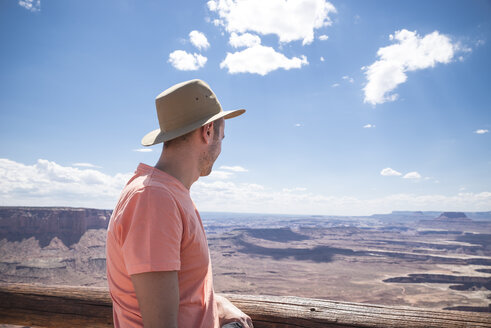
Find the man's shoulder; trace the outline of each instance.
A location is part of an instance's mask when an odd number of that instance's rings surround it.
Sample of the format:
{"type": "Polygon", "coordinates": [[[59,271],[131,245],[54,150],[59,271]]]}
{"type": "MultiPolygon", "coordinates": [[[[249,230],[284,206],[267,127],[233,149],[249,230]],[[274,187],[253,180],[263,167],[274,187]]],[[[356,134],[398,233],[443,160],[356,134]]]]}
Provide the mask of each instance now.
{"type": "Polygon", "coordinates": [[[116,207],[117,213],[130,212],[136,210],[141,211],[141,206],[145,207],[156,208],[169,210],[173,208],[180,213],[182,209],[189,207],[192,202],[188,192],[186,193],[178,183],[165,175],[149,169],[147,171],[137,172],[127,183],[122,192],[116,207]]]}
{"type": "Polygon", "coordinates": [[[130,218],[137,214],[157,212],[173,212],[180,213],[180,203],[176,196],[165,185],[139,182],[135,179],[126,185],[120,197],[113,213],[114,217],[122,219],[115,221],[125,222],[125,218],[130,218]]]}
{"type": "Polygon", "coordinates": [[[160,197],[176,199],[175,191],[173,191],[172,187],[164,182],[157,180],[147,176],[141,176],[134,179],[125,187],[124,192],[129,196],[153,194],[158,194],[160,197]]]}

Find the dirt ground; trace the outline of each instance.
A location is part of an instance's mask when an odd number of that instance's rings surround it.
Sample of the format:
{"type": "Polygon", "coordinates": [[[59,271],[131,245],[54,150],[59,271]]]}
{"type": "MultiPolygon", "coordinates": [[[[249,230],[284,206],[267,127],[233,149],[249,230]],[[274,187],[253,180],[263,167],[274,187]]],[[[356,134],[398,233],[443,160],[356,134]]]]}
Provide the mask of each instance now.
{"type": "MultiPolygon", "coordinates": [[[[491,224],[482,225],[474,229],[456,224],[450,231],[430,229],[415,225],[379,226],[367,227],[366,223],[350,222],[349,226],[343,223],[303,226],[299,224],[251,226],[238,228],[233,226],[208,230],[208,238],[214,273],[214,284],[216,292],[264,295],[295,296],[353,302],[419,307],[430,309],[455,309],[488,312],[491,301],[491,224]]],[[[47,247],[40,247],[38,241],[32,238],[18,242],[0,241],[0,281],[51,284],[65,284],[85,286],[107,286],[105,274],[105,230],[89,230],[77,244],[68,247],[55,238],[47,247]]]]}

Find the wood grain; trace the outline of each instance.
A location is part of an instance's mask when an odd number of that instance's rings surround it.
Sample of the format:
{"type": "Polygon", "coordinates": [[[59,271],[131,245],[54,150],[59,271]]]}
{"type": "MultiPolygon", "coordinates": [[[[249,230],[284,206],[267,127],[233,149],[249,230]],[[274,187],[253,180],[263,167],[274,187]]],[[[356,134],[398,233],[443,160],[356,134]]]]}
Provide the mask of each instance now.
{"type": "MultiPolygon", "coordinates": [[[[301,327],[308,328],[331,327],[491,327],[491,314],[454,311],[441,311],[404,307],[394,307],[377,305],[291,297],[248,295],[222,294],[253,318],[255,328],[280,328],[301,327]]],[[[71,286],[54,286],[23,284],[0,284],[0,323],[44,327],[112,327],[112,304],[107,288],[71,286]]]]}

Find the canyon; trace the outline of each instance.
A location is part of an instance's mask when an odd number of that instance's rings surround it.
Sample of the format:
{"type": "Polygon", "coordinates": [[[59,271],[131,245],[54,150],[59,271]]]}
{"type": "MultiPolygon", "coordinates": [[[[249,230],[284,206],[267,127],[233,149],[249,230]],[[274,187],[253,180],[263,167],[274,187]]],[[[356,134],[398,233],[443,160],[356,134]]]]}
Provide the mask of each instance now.
{"type": "Polygon", "coordinates": [[[32,237],[39,240],[41,248],[47,246],[55,236],[68,246],[77,243],[85,232],[90,229],[106,229],[112,212],[111,210],[106,210],[79,208],[37,207],[0,207],[0,240],[5,239],[9,241],[20,241],[32,237]]]}
{"type": "MultiPolygon", "coordinates": [[[[202,213],[203,224],[207,233],[214,274],[215,291],[220,292],[247,294],[288,295],[344,301],[469,311],[490,312],[491,286],[491,213],[425,212],[392,212],[394,213],[361,217],[307,216],[231,213],[202,213]]],[[[0,212],[0,281],[83,286],[107,286],[105,274],[105,245],[106,229],[111,211],[105,210],[70,208],[57,208],[1,207],[0,212]]]]}

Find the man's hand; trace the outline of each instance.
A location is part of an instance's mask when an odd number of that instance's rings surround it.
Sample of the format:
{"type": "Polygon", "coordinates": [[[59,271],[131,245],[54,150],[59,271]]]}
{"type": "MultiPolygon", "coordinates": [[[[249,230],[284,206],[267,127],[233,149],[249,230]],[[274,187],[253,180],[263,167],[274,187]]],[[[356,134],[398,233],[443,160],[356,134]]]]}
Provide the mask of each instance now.
{"type": "Polygon", "coordinates": [[[215,298],[217,305],[218,313],[220,321],[220,326],[224,325],[231,322],[237,322],[241,323],[244,328],[253,328],[252,319],[244,313],[235,306],[227,299],[219,295],[215,294],[215,298]]]}
{"type": "Polygon", "coordinates": [[[148,272],[139,274],[131,275],[131,279],[133,283],[145,328],[154,328],[158,327],[173,328],[177,328],[179,301],[179,293],[178,276],[177,271],[163,271],[161,272],[148,272]]]}

